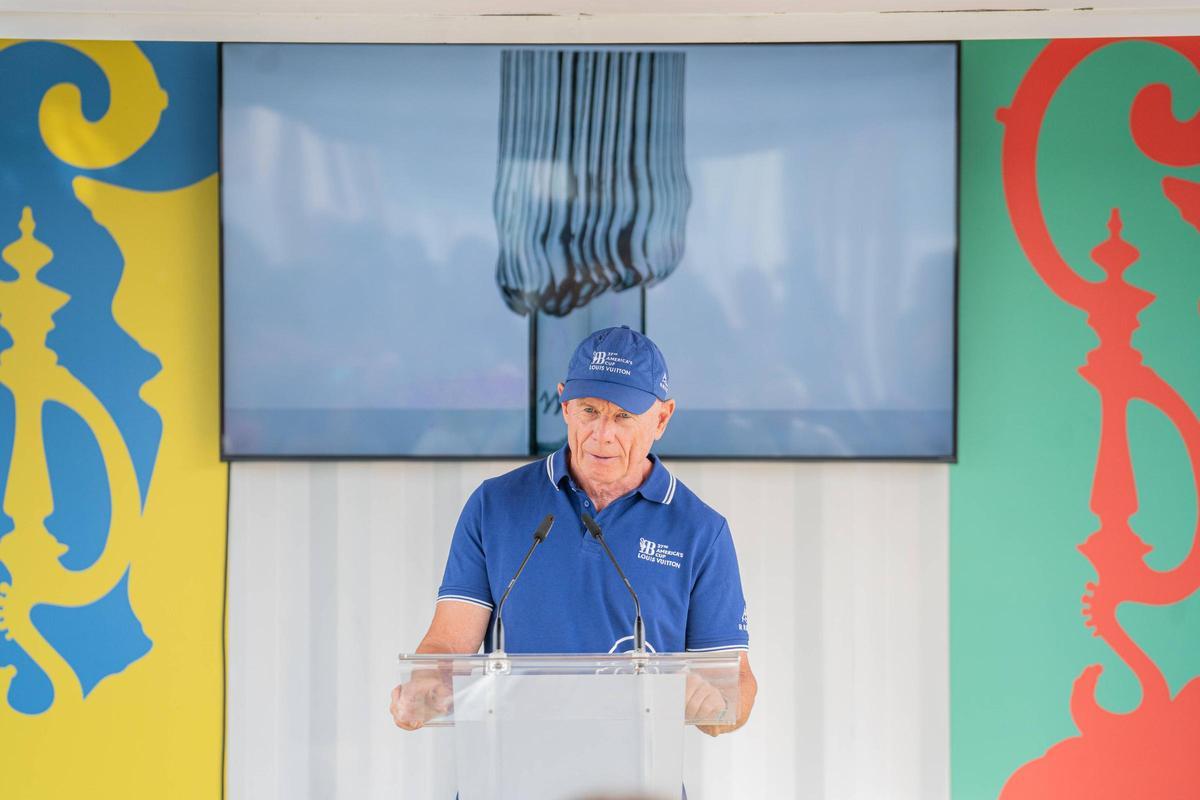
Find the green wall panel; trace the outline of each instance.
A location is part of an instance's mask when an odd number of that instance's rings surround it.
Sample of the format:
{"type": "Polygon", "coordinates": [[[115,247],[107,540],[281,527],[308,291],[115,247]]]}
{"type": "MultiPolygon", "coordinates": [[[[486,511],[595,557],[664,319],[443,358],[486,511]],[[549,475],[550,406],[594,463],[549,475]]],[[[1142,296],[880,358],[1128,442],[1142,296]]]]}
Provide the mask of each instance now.
{"type": "MultiPolygon", "coordinates": [[[[1007,106],[1045,41],[965,42],[962,51],[959,462],[951,472],[951,787],[955,798],[996,798],[1009,775],[1063,739],[1078,735],[1069,707],[1072,683],[1089,664],[1104,665],[1096,697],[1108,710],[1129,712],[1139,705],[1140,686],[1130,670],[1083,623],[1080,597],[1096,572],[1077,548],[1098,526],[1089,504],[1100,433],[1099,395],[1077,372],[1097,340],[1082,311],[1061,301],[1034,270],[1015,237],[1005,201],[1001,169],[1002,127],[995,111],[1007,106]]],[[[1132,99],[1147,83],[1167,83],[1174,93],[1174,114],[1187,120],[1200,108],[1200,76],[1180,54],[1150,42],[1117,42],[1082,61],[1062,84],[1045,116],[1038,153],[1038,185],[1048,228],[1062,256],[1090,281],[1104,277],[1089,252],[1108,237],[1109,210],[1120,208],[1125,238],[1142,253],[1124,278],[1158,297],[1143,313],[1133,343],[1150,365],[1196,409],[1200,404],[1200,235],[1163,196],[1160,179],[1167,174],[1200,181],[1197,168],[1173,168],[1153,162],[1134,145],[1129,122],[1132,99]]],[[[1177,430],[1160,413],[1144,403],[1134,403],[1127,418],[1141,506],[1131,525],[1153,550],[1145,561],[1157,570],[1176,566],[1193,547],[1197,509],[1194,478],[1177,430]]],[[[1173,694],[1200,672],[1200,597],[1169,606],[1123,605],[1117,617],[1166,675],[1173,694]]]]}

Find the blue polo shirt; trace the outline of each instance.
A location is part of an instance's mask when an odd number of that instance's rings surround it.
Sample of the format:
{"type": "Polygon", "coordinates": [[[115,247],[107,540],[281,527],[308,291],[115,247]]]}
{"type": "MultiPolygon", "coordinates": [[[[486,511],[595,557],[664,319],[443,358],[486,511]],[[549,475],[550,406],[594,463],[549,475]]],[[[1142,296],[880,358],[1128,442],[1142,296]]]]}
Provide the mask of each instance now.
{"type": "MultiPolygon", "coordinates": [[[[437,600],[470,602],[493,610],[532,542],[532,533],[546,513],[556,516],[550,535],[537,549],[509,597],[504,612],[506,650],[511,653],[606,653],[632,650],[634,610],[632,599],[598,542],[586,532],[580,514],[590,513],[602,528],[605,539],[641,600],[648,647],[657,652],[748,650],[746,611],[734,546],[727,521],[697,497],[651,454],[652,470],[641,486],[598,512],[567,471],[568,451],[566,447],[545,458],[482,483],[467,500],[456,527],[437,600]]],[[[491,650],[490,624],[484,650],[491,650]]]]}

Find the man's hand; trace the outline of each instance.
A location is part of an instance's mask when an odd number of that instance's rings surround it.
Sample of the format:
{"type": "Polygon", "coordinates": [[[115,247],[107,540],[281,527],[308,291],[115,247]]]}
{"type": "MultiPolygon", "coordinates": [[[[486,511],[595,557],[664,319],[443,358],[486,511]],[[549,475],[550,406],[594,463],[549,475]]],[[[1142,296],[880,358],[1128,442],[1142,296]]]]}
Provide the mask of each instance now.
{"type": "MultiPolygon", "coordinates": [[[[422,654],[473,654],[479,650],[490,615],[490,609],[476,604],[446,599],[436,604],[434,617],[428,631],[415,652],[422,654]]],[[[405,730],[416,730],[432,719],[446,713],[452,705],[452,690],[449,672],[427,668],[414,671],[408,682],[394,688],[391,694],[390,710],[396,725],[405,730]]]]}
{"type": "MultiPolygon", "coordinates": [[[[700,719],[720,717],[724,714],[728,706],[727,702],[717,688],[703,678],[690,672],[686,678],[685,695],[685,719],[700,719]]],[[[728,729],[732,729],[732,725],[697,725],[699,730],[711,736],[715,736],[728,729]]]]}
{"type": "Polygon", "coordinates": [[[390,710],[395,724],[402,729],[412,731],[423,727],[426,722],[449,711],[452,704],[452,692],[448,674],[436,669],[425,669],[414,672],[409,682],[399,685],[392,690],[390,710]]]}
{"type": "Polygon", "coordinates": [[[685,713],[685,719],[689,719],[719,716],[730,706],[737,707],[737,719],[724,724],[696,725],[697,729],[706,734],[713,737],[736,730],[745,724],[749,717],[757,692],[757,682],[750,668],[748,654],[740,653],[738,695],[725,698],[717,688],[699,676],[689,673],[687,677],[685,713]]]}

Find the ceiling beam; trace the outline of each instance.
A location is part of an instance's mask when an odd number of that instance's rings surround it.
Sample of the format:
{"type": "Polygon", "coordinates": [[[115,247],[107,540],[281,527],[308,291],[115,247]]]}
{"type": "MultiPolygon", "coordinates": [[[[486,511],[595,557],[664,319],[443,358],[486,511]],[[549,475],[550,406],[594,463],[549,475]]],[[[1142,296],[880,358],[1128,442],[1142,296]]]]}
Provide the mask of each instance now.
{"type": "MultiPolygon", "coordinates": [[[[54,2],[0,10],[0,29],[8,38],[230,41],[458,43],[640,43],[882,41],[1129,36],[1200,35],[1200,8],[1170,7],[1147,8],[937,9],[937,3],[872,10],[844,11],[815,10],[736,12],[732,11],[572,12],[540,12],[470,11],[459,2],[450,13],[405,10],[363,4],[357,12],[352,4],[339,4],[336,11],[288,10],[269,0],[251,0],[233,12],[209,0],[201,0],[179,10],[92,10],[87,3],[75,3],[73,9],[56,10],[54,2]]],[[[673,4],[662,2],[646,6],[660,9],[673,4]]]]}

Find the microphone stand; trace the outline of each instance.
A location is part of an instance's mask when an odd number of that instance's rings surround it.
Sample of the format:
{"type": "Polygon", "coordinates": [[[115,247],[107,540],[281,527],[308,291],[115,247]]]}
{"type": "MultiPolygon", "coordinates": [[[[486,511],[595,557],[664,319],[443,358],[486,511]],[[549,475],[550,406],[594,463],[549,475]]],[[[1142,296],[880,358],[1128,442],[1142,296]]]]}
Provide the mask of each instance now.
{"type": "Polygon", "coordinates": [[[593,518],[586,513],[581,516],[585,526],[593,537],[599,542],[633,598],[635,606],[634,637],[634,646],[635,666],[639,672],[644,667],[646,650],[645,643],[645,628],[640,606],[640,602],[628,579],[620,567],[613,553],[607,544],[600,528],[593,518]]]}
{"type": "Polygon", "coordinates": [[[493,648],[489,655],[489,659],[497,659],[492,662],[492,671],[507,671],[506,653],[504,647],[504,632],[502,620],[502,612],[505,604],[515,584],[519,578],[537,546],[545,540],[554,522],[553,514],[547,514],[543,519],[533,534],[533,541],[530,547],[515,574],[508,584],[497,606],[492,628],[492,640],[493,648]]]}

